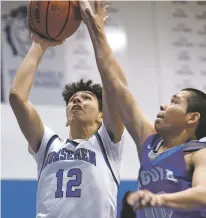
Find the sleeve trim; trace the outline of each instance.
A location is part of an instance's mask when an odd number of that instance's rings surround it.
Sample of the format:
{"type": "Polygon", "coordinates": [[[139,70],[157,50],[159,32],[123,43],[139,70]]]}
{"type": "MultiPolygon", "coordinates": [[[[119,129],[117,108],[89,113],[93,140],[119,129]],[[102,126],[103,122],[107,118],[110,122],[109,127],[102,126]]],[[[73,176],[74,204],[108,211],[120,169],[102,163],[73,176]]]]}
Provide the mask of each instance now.
{"type": "Polygon", "coordinates": [[[104,147],[103,142],[100,135],[98,134],[100,133],[96,133],[95,135],[97,139],[97,140],[99,143],[100,148],[102,152],[104,159],[110,171],[115,182],[117,186],[117,188],[119,188],[119,184],[114,174],[109,161],[107,156],[106,151],[104,147]]]}
{"type": "Polygon", "coordinates": [[[56,138],[58,138],[58,135],[53,135],[49,140],[46,146],[45,152],[42,165],[41,167],[41,171],[40,169],[38,179],[39,180],[43,169],[45,164],[47,153],[48,155],[48,151],[51,145],[56,138]]]}

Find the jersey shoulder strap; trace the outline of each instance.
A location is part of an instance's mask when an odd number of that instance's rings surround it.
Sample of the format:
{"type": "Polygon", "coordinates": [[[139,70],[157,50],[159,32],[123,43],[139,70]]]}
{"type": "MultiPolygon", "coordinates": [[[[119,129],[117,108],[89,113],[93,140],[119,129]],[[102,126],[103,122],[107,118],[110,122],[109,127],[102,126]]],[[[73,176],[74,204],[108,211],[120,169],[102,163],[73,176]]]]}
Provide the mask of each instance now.
{"type": "Polygon", "coordinates": [[[188,152],[197,151],[201,149],[206,148],[206,141],[201,139],[202,140],[198,140],[190,141],[184,144],[184,149],[182,149],[186,152],[188,152]]]}

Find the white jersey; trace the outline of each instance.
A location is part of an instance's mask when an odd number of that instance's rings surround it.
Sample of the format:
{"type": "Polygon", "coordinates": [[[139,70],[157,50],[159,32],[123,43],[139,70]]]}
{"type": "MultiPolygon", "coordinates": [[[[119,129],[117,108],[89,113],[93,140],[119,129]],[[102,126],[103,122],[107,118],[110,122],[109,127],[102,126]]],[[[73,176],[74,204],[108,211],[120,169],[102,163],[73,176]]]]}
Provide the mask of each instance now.
{"type": "Polygon", "coordinates": [[[45,125],[44,135],[38,152],[33,155],[37,163],[39,180],[37,194],[37,218],[116,218],[117,208],[117,195],[120,178],[119,172],[123,145],[123,136],[119,143],[115,144],[111,141],[109,136],[103,124],[96,134],[78,144],[77,142],[69,140],[64,140],[60,138],[47,127],[45,125]]]}

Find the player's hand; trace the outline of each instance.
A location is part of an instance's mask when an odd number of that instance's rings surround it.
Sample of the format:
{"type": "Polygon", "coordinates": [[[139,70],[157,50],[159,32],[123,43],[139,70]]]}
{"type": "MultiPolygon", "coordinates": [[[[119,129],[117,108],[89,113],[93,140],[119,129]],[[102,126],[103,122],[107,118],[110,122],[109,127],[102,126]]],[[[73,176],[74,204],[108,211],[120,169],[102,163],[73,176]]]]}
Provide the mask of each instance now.
{"type": "Polygon", "coordinates": [[[128,195],[127,199],[127,203],[132,206],[134,210],[136,210],[147,207],[163,207],[164,205],[164,201],[161,194],[154,194],[147,190],[139,190],[141,191],[134,192],[129,195],[128,195]]]}
{"type": "Polygon", "coordinates": [[[102,0],[96,0],[92,3],[94,3],[94,11],[93,11],[89,1],[87,0],[82,0],[78,2],[79,4],[80,9],[82,18],[84,22],[88,27],[90,30],[94,31],[103,30],[104,28],[104,22],[107,20],[108,16],[106,16],[106,10],[108,7],[108,5],[105,6],[104,1],[102,0]]]}
{"type": "Polygon", "coordinates": [[[63,41],[48,40],[39,36],[38,34],[31,32],[31,36],[34,42],[38,44],[40,44],[41,47],[43,47],[41,48],[45,50],[49,47],[55,46],[59,45],[63,43],[63,41]]]}
{"type": "Polygon", "coordinates": [[[63,43],[63,41],[48,40],[48,39],[40,37],[37,33],[33,32],[33,30],[31,28],[29,19],[27,19],[27,26],[30,33],[32,39],[35,44],[39,44],[43,50],[45,50],[49,47],[55,46],[59,45],[63,43]]]}

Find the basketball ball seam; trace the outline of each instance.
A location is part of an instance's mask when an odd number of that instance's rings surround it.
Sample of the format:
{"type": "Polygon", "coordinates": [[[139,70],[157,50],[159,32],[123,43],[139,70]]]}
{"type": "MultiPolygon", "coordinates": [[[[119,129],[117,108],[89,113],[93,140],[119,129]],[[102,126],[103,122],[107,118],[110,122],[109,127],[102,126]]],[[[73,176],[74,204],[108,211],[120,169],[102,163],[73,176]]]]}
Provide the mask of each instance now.
{"type": "Polygon", "coordinates": [[[72,2],[68,1],[69,6],[68,4],[68,10],[67,17],[65,23],[62,28],[59,34],[54,38],[53,39],[59,38],[57,37],[60,36],[64,29],[68,21],[69,15],[70,13],[71,3],[72,2]]]}
{"type": "Polygon", "coordinates": [[[49,35],[47,22],[48,18],[48,13],[50,1],[48,1],[46,13],[46,32],[49,39],[51,39],[53,38],[49,35]]]}
{"type": "MultiPolygon", "coordinates": [[[[38,33],[38,31],[35,26],[33,22],[31,10],[32,9],[32,5],[33,1],[31,1],[30,6],[30,17],[29,15],[28,22],[29,22],[33,25],[32,26],[30,24],[30,28],[34,31],[32,32],[38,33]],[[29,20],[29,18],[30,18],[30,19],[29,20]],[[32,27],[33,26],[33,29],[32,27]]],[[[39,33],[39,35],[40,35],[40,34],[39,33]]]]}
{"type": "Polygon", "coordinates": [[[41,1],[36,1],[32,2],[32,0],[29,1],[31,1],[29,5],[30,6],[28,18],[28,23],[31,30],[35,33],[36,33],[42,37],[47,39],[50,40],[63,40],[74,33],[80,24],[81,20],[80,21],[80,22],[74,18],[73,13],[73,8],[75,4],[74,4],[70,1],[64,2],[64,4],[58,4],[58,2],[54,1],[47,1],[42,3],[41,1]],[[40,22],[39,17],[42,13],[42,18],[40,22]]]}

